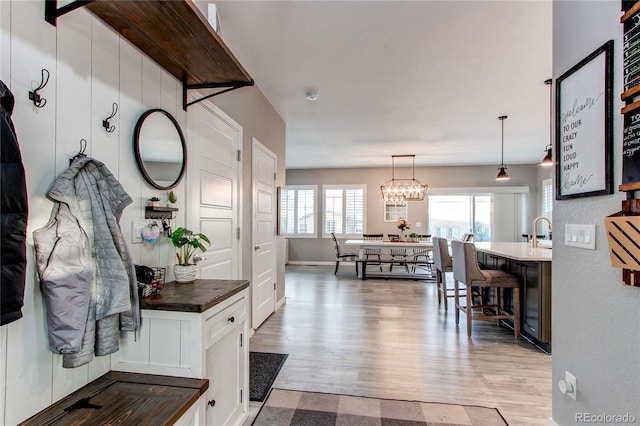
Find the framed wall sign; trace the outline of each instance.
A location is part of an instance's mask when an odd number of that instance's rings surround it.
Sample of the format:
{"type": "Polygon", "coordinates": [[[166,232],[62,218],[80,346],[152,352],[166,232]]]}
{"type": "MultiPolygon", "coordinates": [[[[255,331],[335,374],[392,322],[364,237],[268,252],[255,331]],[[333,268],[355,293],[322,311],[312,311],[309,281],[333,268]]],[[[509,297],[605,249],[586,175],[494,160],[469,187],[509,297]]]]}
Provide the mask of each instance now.
{"type": "Polygon", "coordinates": [[[609,40],[592,53],[562,75],[556,81],[556,172],[557,192],[556,199],[560,200],[581,197],[612,194],[612,67],[613,41],[609,40]]]}
{"type": "Polygon", "coordinates": [[[384,222],[396,222],[401,217],[407,218],[408,214],[408,208],[406,202],[401,202],[383,201],[384,207],[384,222]]]}

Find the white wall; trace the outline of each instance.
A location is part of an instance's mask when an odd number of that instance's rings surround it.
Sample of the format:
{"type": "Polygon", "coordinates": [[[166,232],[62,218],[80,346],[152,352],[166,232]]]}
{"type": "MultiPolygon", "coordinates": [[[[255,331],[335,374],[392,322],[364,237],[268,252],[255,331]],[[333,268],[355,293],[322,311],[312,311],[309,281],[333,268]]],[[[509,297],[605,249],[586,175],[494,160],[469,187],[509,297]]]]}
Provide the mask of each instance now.
{"type": "MultiPolygon", "coordinates": [[[[576,414],[584,413],[617,415],[632,414],[640,422],[640,289],[624,286],[621,282],[621,270],[610,266],[606,237],[603,225],[604,217],[620,210],[620,202],[625,196],[617,192],[613,195],[554,202],[553,215],[554,246],[553,251],[553,419],[560,425],[576,424],[576,414]],[[596,250],[592,251],[566,247],[558,242],[564,240],[564,225],[568,223],[596,224],[596,250]],[[577,376],[577,402],[560,393],[557,384],[564,375],[566,370],[577,376]]],[[[608,40],[615,39],[613,100],[614,189],[620,184],[622,151],[622,123],[620,94],[622,90],[622,26],[619,21],[621,14],[619,1],[553,1],[553,75],[555,79],[608,40]]]]}
{"type": "MultiPolygon", "coordinates": [[[[177,80],[85,9],[76,10],[60,18],[56,28],[44,21],[44,1],[0,0],[0,77],[11,89],[17,101],[13,116],[26,171],[30,210],[28,233],[28,272],[25,295],[24,318],[0,328],[0,424],[13,425],[34,414],[109,370],[110,357],[98,357],[88,365],[73,369],[63,369],[61,357],[48,350],[43,302],[36,279],[32,233],[47,222],[53,204],[45,196],[56,176],[68,167],[69,159],[78,152],[80,138],[88,141],[87,154],[105,163],[135,202],[125,209],[120,223],[127,241],[131,242],[131,221],[144,219],[144,206],[148,197],[158,195],[166,202],[167,191],[156,190],[145,183],[137,169],[133,154],[133,130],[140,113],[150,108],[163,108],[174,115],[188,136],[187,115],[182,109],[182,86],[177,80]],[[28,99],[28,91],[37,86],[42,68],[48,69],[51,75],[48,85],[39,93],[48,100],[45,108],[37,109],[28,99]],[[112,123],[117,129],[109,134],[101,127],[102,119],[110,114],[113,101],[119,104],[119,110],[112,123]]],[[[260,99],[262,108],[253,118],[261,123],[275,121],[275,130],[267,125],[268,135],[256,126],[244,136],[267,141],[280,152],[284,152],[284,124],[270,104],[264,105],[264,97],[258,88],[246,88],[252,100],[260,99]]],[[[166,238],[154,245],[128,244],[135,263],[167,267],[174,264],[175,251],[166,238]]],[[[185,181],[174,190],[177,196],[179,212],[172,226],[185,224],[185,181]]],[[[243,223],[244,238],[250,241],[250,223],[243,223]]],[[[245,149],[243,161],[251,164],[250,149],[245,149]]],[[[247,99],[240,97],[233,103],[238,110],[247,99]]],[[[251,180],[245,172],[244,183],[250,185],[251,180]]],[[[251,277],[249,267],[243,278],[251,277]]],[[[243,208],[251,210],[250,203],[243,208]]]]}

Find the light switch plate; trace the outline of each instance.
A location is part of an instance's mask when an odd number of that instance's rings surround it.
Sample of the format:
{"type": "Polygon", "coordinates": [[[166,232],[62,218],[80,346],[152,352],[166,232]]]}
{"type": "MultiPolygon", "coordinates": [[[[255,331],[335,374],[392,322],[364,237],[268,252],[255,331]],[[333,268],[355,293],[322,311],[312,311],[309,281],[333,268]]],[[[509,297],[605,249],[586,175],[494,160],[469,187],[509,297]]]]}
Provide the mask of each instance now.
{"type": "Polygon", "coordinates": [[[142,237],[142,231],[146,226],[146,222],[133,220],[132,222],[132,226],[131,230],[132,234],[132,244],[140,244],[143,242],[142,237]]]}
{"type": "Polygon", "coordinates": [[[568,246],[585,249],[595,250],[595,224],[565,224],[565,246],[568,246]]]}

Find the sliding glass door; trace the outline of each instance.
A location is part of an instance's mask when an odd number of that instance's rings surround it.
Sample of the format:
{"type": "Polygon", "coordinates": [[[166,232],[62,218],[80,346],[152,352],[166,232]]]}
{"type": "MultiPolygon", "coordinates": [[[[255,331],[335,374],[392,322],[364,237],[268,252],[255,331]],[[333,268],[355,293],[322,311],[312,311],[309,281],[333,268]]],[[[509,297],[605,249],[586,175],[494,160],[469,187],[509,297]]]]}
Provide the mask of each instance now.
{"type": "Polygon", "coordinates": [[[431,235],[450,239],[459,239],[464,233],[472,233],[475,241],[491,241],[491,220],[492,202],[491,195],[430,195],[428,199],[429,227],[431,235]]]}

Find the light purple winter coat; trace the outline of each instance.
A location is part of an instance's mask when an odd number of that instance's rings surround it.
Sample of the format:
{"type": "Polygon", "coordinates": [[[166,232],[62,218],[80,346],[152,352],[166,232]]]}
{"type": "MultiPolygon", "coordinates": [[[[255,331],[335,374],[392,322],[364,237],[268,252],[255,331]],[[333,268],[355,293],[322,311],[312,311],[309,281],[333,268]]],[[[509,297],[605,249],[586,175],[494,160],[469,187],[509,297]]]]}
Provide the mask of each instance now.
{"type": "Polygon", "coordinates": [[[135,331],[140,326],[140,315],[134,265],[127,249],[119,224],[121,213],[133,201],[103,163],[83,155],[75,159],[70,167],[58,177],[48,194],[54,205],[49,222],[42,228],[34,231],[37,269],[46,306],[49,343],[52,352],[63,354],[63,367],[76,367],[90,362],[94,355],[107,355],[118,350],[119,330],[135,331]]]}

